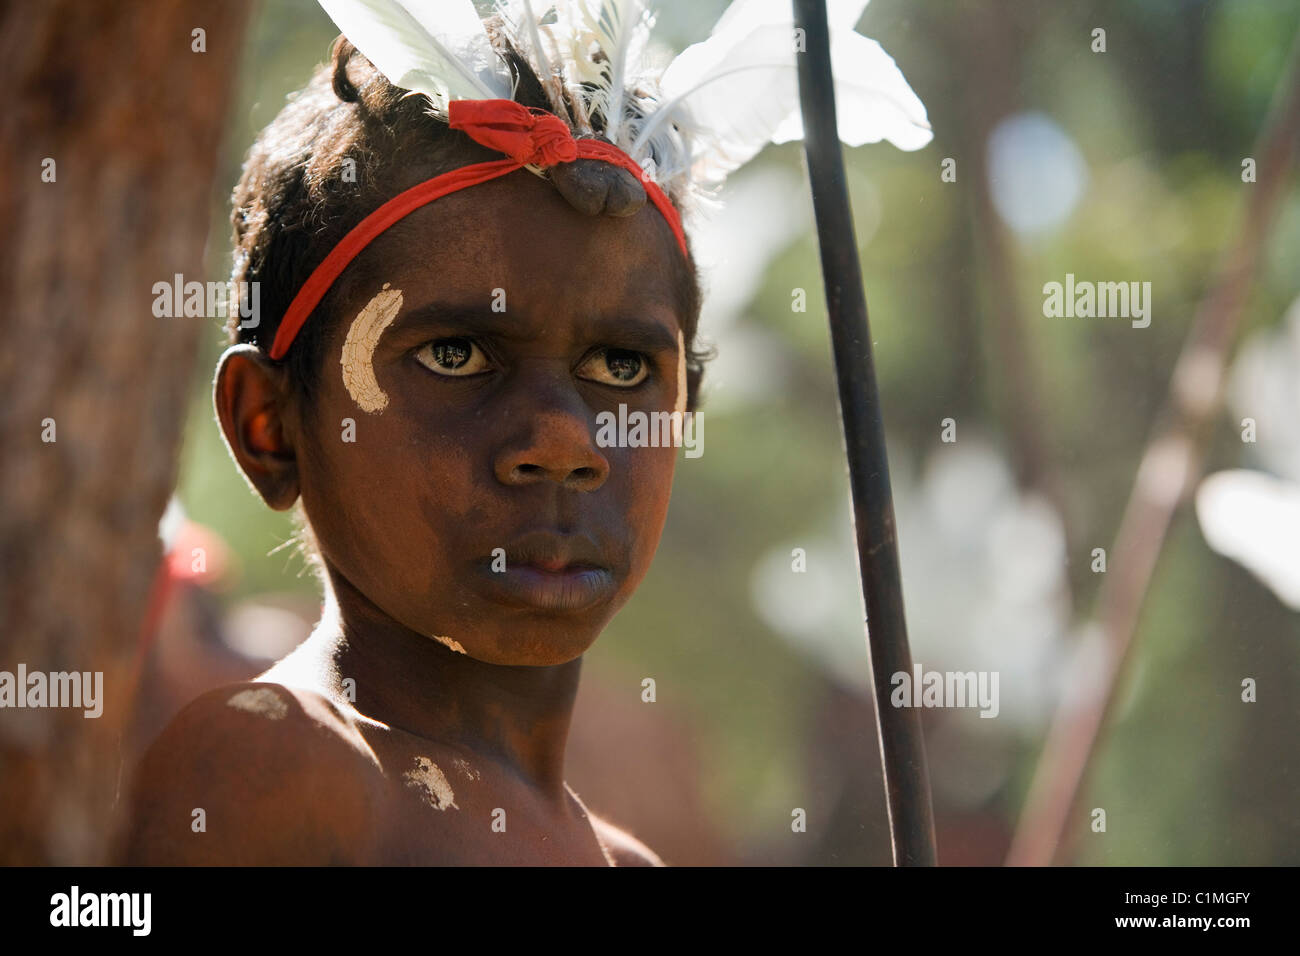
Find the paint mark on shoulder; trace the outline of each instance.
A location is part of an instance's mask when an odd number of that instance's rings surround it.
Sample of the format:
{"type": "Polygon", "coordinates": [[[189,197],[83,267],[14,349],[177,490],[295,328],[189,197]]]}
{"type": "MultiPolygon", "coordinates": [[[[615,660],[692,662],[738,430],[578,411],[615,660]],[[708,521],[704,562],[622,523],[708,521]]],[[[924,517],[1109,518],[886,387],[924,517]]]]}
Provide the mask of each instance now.
{"type": "Polygon", "coordinates": [[[236,693],[227,700],[227,706],[274,720],[280,720],[287,716],[288,706],[276,691],[266,688],[250,688],[236,693]]]}
{"type": "Polygon", "coordinates": [[[444,773],[430,758],[420,756],[415,759],[415,768],[407,771],[403,774],[407,786],[419,790],[423,799],[430,806],[443,812],[450,807],[459,809],[455,802],[455,795],[444,773]]]}
{"type": "Polygon", "coordinates": [[[481,779],[480,773],[471,766],[467,761],[462,758],[454,758],[451,765],[468,779],[475,780],[481,779]]]}

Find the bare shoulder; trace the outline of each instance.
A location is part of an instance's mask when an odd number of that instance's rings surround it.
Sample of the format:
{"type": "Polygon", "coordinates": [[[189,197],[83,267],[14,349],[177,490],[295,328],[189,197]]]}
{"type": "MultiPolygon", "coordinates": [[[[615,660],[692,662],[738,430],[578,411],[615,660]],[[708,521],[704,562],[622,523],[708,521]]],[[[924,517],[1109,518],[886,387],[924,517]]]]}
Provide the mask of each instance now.
{"type": "Polygon", "coordinates": [[[591,818],[593,827],[613,858],[616,866],[666,866],[662,859],[641,841],[630,834],[593,814],[591,818]]]}
{"type": "Polygon", "coordinates": [[[350,861],[366,827],[381,770],[349,715],[319,693],[263,681],[228,685],[203,694],[177,714],[143,757],[135,777],[126,830],[119,847],[119,859],[126,864],[169,865],[321,864],[350,861]]]}

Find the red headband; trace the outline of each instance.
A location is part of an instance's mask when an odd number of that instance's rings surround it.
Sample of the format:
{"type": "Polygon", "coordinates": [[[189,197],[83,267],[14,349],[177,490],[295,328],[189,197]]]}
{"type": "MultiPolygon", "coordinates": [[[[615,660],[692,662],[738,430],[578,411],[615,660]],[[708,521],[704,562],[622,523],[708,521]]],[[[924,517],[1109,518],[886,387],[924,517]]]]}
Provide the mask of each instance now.
{"type": "Polygon", "coordinates": [[[451,101],[449,105],[449,128],[463,130],[474,140],[511,158],[469,165],[438,176],[399,194],[371,213],[335,246],[302,286],[280,322],[270,353],[270,359],[279,360],[286,354],[298,332],[342,271],[368,244],[409,213],[449,193],[494,179],[529,165],[547,167],[581,158],[599,160],[628,169],[642,182],[647,194],[671,227],[684,256],[689,256],[680,218],[662,188],[647,179],[640,165],[616,145],[590,138],[574,139],[566,123],[551,113],[504,99],[451,101]]]}

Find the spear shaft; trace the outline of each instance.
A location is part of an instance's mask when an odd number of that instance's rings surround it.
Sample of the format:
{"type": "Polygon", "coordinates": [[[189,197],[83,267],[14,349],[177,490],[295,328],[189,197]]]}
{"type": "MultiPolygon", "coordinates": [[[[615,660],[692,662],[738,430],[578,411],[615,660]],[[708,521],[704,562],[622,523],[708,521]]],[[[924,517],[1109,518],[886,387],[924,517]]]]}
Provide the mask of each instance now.
{"type": "Polygon", "coordinates": [[[796,54],[805,149],[819,243],[850,485],[860,575],[867,616],[867,645],[872,678],[895,866],[936,865],[936,856],[932,809],[920,714],[916,708],[889,706],[893,673],[913,674],[904,613],[893,504],[864,288],[861,275],[838,130],[825,0],[794,0],[795,25],[804,32],[804,50],[796,54]]]}

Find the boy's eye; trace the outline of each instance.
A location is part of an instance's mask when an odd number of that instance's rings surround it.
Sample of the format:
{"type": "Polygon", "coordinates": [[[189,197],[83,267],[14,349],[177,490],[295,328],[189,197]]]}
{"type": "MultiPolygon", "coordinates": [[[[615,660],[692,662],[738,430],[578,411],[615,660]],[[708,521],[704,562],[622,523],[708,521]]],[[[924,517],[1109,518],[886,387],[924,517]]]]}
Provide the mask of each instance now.
{"type": "Polygon", "coordinates": [[[431,370],[439,374],[454,377],[478,374],[487,368],[487,359],[481,348],[470,339],[462,338],[447,338],[433,341],[420,348],[416,355],[417,360],[431,370]]]}
{"type": "Polygon", "coordinates": [[[613,348],[605,348],[597,351],[584,361],[577,371],[578,376],[603,384],[621,387],[631,387],[641,383],[649,374],[648,364],[643,354],[635,351],[613,348]]]}

